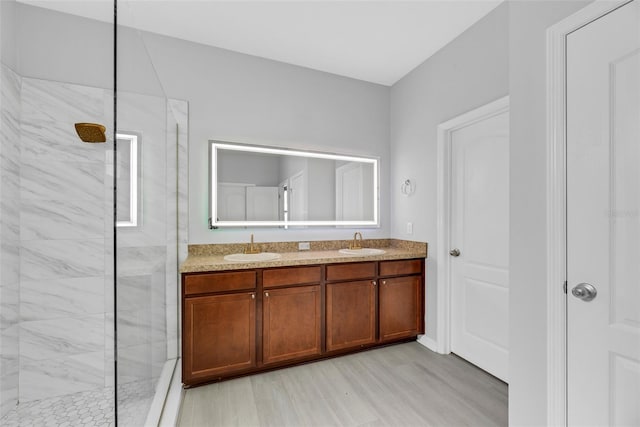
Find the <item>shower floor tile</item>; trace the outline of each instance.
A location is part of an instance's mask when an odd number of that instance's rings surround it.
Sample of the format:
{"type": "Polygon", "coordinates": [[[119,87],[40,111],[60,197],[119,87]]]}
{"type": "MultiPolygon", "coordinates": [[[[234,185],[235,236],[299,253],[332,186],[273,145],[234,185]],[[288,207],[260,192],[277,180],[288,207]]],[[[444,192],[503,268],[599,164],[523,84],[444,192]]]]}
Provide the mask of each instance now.
{"type": "Polygon", "coordinates": [[[45,426],[63,427],[62,426],[110,427],[114,426],[114,397],[113,388],[105,388],[100,390],[88,391],[47,399],[19,404],[16,408],[7,413],[0,421],[0,425],[8,427],[45,426]]]}
{"type": "MultiPolygon", "coordinates": [[[[30,427],[35,426],[50,427],[114,427],[114,392],[112,386],[98,390],[88,391],[31,402],[21,403],[14,409],[8,412],[0,421],[0,426],[7,427],[30,427]]],[[[144,425],[149,407],[153,398],[153,387],[149,381],[138,381],[124,384],[118,387],[119,413],[119,425],[124,426],[138,427],[144,425]]]]}

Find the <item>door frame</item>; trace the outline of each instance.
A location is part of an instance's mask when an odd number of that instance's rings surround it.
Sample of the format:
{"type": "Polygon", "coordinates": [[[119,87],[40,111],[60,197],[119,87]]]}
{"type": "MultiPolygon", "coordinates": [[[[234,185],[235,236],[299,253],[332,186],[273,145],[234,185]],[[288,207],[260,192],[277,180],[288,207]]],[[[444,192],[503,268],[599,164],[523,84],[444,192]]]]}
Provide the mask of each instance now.
{"type": "Polygon", "coordinates": [[[452,185],[451,166],[452,156],[451,144],[453,132],[483,120],[509,111],[509,97],[508,95],[449,120],[438,125],[437,130],[437,249],[436,259],[437,273],[437,336],[435,344],[435,351],[442,354],[447,354],[451,352],[451,270],[451,258],[448,253],[451,237],[451,197],[452,185]]]}
{"type": "Polygon", "coordinates": [[[566,38],[570,33],[634,0],[596,0],[580,10],[547,29],[547,199],[547,228],[546,232],[547,250],[547,370],[547,425],[567,425],[567,384],[566,311],[567,296],[565,288],[566,278],[566,114],[566,38]]]}

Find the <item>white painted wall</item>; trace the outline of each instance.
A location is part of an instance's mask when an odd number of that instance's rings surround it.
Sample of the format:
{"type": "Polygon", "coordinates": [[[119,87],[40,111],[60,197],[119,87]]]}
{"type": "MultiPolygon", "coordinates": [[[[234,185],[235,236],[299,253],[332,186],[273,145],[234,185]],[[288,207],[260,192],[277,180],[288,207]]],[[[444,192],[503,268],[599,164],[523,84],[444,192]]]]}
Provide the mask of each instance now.
{"type": "MultiPolygon", "coordinates": [[[[208,148],[207,141],[211,139],[381,157],[381,227],[362,230],[365,238],[385,238],[390,234],[389,196],[389,87],[378,85],[163,36],[124,29],[118,33],[119,67],[118,89],[187,100],[189,104],[190,130],[189,141],[190,243],[216,243],[246,241],[250,232],[255,230],[257,241],[282,241],[340,239],[353,235],[349,230],[325,228],[304,229],[208,230],[208,221],[208,148]]],[[[21,75],[108,88],[112,87],[112,25],[19,4],[18,9],[21,21],[19,32],[19,49],[30,54],[20,58],[21,75]]]]}
{"type": "MultiPolygon", "coordinates": [[[[92,20],[19,3],[15,3],[15,18],[17,50],[20,54],[17,58],[17,68],[21,76],[109,89],[114,88],[113,69],[114,49],[112,16],[103,17],[105,22],[92,20]]],[[[165,97],[162,86],[156,74],[139,32],[129,28],[118,27],[118,90],[141,94],[165,97]]],[[[94,0],[98,2],[112,2],[112,0],[94,0]]]]}
{"type": "Polygon", "coordinates": [[[510,425],[547,425],[547,395],[546,371],[547,361],[546,218],[546,29],[560,20],[585,6],[588,2],[568,1],[511,1],[509,9],[509,71],[511,112],[510,117],[511,148],[510,153],[510,182],[511,190],[510,213],[510,359],[509,374],[510,378],[509,399],[510,425]]]}
{"type": "Polygon", "coordinates": [[[15,29],[15,24],[16,20],[15,11],[16,4],[15,0],[2,0],[0,3],[0,59],[3,64],[13,70],[17,70],[17,62],[15,29]]]}
{"type": "Polygon", "coordinates": [[[392,87],[390,108],[391,116],[391,237],[429,242],[429,256],[427,260],[426,335],[435,339],[436,329],[436,276],[437,228],[436,224],[437,208],[436,196],[437,182],[436,166],[437,152],[437,125],[443,122],[508,94],[508,4],[502,4],[440,51],[419,66],[392,87]],[[415,193],[408,197],[401,194],[400,185],[407,177],[415,182],[415,193]],[[413,235],[405,232],[407,222],[413,222],[413,235]]]}
{"type": "MultiPolygon", "coordinates": [[[[190,101],[190,243],[214,243],[247,241],[250,230],[240,229],[211,231],[207,227],[208,218],[207,197],[207,141],[211,139],[360,155],[379,156],[381,160],[381,192],[382,220],[380,228],[363,230],[364,237],[389,237],[389,200],[388,196],[389,158],[389,88],[360,81],[158,35],[145,33],[144,39],[167,96],[190,101]]],[[[316,228],[312,229],[255,229],[256,239],[261,241],[348,238],[353,233],[344,229],[316,228]]]]}
{"type": "MultiPolygon", "coordinates": [[[[17,47],[20,54],[18,60],[18,71],[22,76],[103,88],[113,89],[113,25],[101,22],[84,19],[46,9],[29,6],[22,3],[16,3],[16,27],[17,47]]],[[[113,20],[107,17],[108,22],[113,20]]]]}
{"type": "Polygon", "coordinates": [[[231,183],[241,183],[252,184],[260,186],[277,186],[279,183],[279,157],[275,155],[269,155],[227,150],[220,150],[218,153],[218,172],[217,176],[218,182],[231,183]]]}

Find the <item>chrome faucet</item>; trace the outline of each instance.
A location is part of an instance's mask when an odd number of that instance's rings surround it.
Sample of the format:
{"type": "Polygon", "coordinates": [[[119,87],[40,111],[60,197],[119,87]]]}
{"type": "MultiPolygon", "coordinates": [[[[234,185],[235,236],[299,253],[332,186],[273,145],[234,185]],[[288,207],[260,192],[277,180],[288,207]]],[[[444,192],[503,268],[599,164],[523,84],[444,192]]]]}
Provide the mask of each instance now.
{"type": "Polygon", "coordinates": [[[349,246],[349,249],[362,249],[362,245],[361,245],[363,240],[362,235],[360,232],[356,232],[355,234],[354,232],[354,236],[353,240],[349,246]],[[359,242],[358,239],[358,235],[359,237],[359,242]]]}
{"type": "Polygon", "coordinates": [[[244,253],[247,254],[256,254],[261,252],[262,251],[258,247],[254,245],[254,236],[255,235],[251,234],[251,238],[249,246],[246,249],[245,247],[244,253]]]}

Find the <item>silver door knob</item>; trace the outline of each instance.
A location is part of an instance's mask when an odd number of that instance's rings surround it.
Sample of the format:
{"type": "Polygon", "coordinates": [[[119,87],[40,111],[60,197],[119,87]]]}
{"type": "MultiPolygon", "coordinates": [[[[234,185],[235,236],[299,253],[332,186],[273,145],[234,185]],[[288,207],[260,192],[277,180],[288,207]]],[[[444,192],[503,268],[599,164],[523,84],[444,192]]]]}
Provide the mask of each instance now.
{"type": "Polygon", "coordinates": [[[460,250],[456,248],[451,250],[450,250],[449,254],[454,257],[458,257],[460,254],[460,250]]]}
{"type": "Polygon", "coordinates": [[[573,296],[582,300],[586,302],[592,301],[597,295],[597,291],[595,287],[588,283],[580,283],[574,287],[571,292],[573,296]]]}

